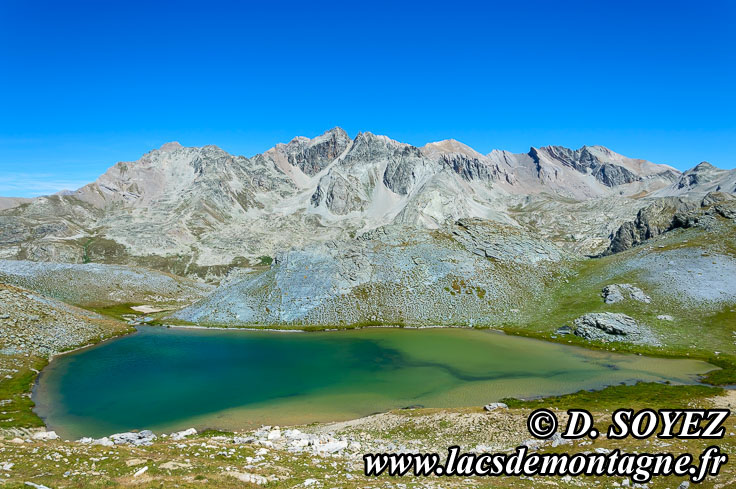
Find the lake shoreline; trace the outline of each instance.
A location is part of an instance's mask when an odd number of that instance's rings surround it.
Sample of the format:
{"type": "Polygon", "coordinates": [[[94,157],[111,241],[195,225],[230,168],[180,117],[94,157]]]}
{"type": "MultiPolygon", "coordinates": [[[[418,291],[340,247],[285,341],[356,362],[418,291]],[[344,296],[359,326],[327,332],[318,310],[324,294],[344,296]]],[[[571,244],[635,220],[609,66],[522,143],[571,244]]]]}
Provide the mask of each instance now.
{"type": "MultiPolygon", "coordinates": [[[[167,426],[163,431],[191,424],[177,425],[181,420],[203,418],[196,427],[210,427],[230,431],[242,426],[242,419],[255,420],[263,424],[298,424],[308,421],[296,414],[304,408],[276,400],[295,395],[289,391],[273,391],[273,386],[285,382],[278,379],[260,386],[258,379],[261,375],[272,376],[272,372],[289,372],[288,377],[305,377],[297,385],[315,385],[299,391],[306,401],[317,403],[311,407],[321,423],[360,417],[373,412],[385,412],[405,406],[420,404],[434,408],[456,408],[481,405],[505,397],[528,399],[564,394],[580,389],[599,390],[618,383],[655,382],[695,385],[706,371],[716,367],[703,363],[660,365],[653,358],[544,341],[489,329],[441,327],[370,327],[345,329],[354,333],[346,335],[295,335],[278,335],[258,334],[270,330],[238,328],[256,336],[227,335],[235,328],[177,328],[182,334],[169,334],[163,326],[141,326],[136,330],[144,335],[128,345],[117,345],[138,361],[156,364],[155,386],[167,385],[177,377],[166,363],[176,364],[176,357],[161,364],[160,358],[172,358],[169,344],[183,341],[197,344],[183,355],[193,365],[209,366],[204,384],[191,385],[185,380],[187,392],[201,398],[202,410],[171,417],[160,413],[154,421],[122,421],[116,425],[125,429],[167,426]],[[232,362],[233,351],[248,356],[248,343],[264,343],[268,345],[292,345],[286,354],[256,347],[258,372],[255,378],[247,374],[253,368],[232,362]],[[229,390],[212,384],[213,380],[238,386],[236,379],[249,378],[246,389],[257,394],[223,404],[207,399],[229,390]],[[320,396],[311,401],[308,392],[316,387],[318,393],[323,382],[333,390],[331,396],[352,393],[368,398],[357,403],[320,396]],[[335,365],[340,365],[341,375],[357,375],[356,380],[332,385],[329,380],[335,365]],[[370,344],[383,345],[391,353],[386,357],[382,350],[354,351],[350,345],[366,341],[370,344]],[[397,365],[377,371],[386,379],[374,373],[361,373],[364,366],[387,360],[397,365]],[[197,351],[206,350],[213,340],[221,345],[214,356],[205,353],[199,358],[197,351]],[[418,369],[439,369],[428,377],[410,378],[418,369]],[[432,387],[423,383],[438,376],[450,387],[432,387]],[[322,369],[312,372],[303,358],[318,359],[322,369]],[[413,397],[412,390],[431,392],[436,392],[426,399],[413,397]],[[344,366],[343,360],[362,365],[353,373],[355,367],[344,366]],[[147,341],[153,350],[143,354],[140,349],[147,341]],[[336,352],[344,356],[336,363],[329,358],[336,352]],[[357,392],[354,388],[345,391],[343,385],[362,386],[357,392]],[[372,381],[383,382],[382,387],[371,386],[372,381]],[[193,334],[210,330],[212,335],[193,334]],[[588,366],[573,366],[581,360],[588,366]],[[325,345],[315,351],[312,345],[325,345]],[[213,416],[222,421],[210,423],[213,416]],[[376,395],[385,399],[377,403],[376,395]]],[[[51,421],[49,413],[66,413],[68,409],[57,402],[59,392],[52,388],[41,393],[40,384],[59,380],[47,378],[65,355],[57,355],[52,365],[48,365],[35,379],[32,396],[37,405],[33,412],[52,430],[64,421],[51,421]]],[[[97,379],[80,385],[64,394],[70,402],[90,406],[105,400],[105,389],[125,399],[126,385],[111,387],[109,381],[97,379]],[[101,387],[90,393],[90,385],[101,387]]],[[[108,341],[75,349],[91,351],[84,355],[95,371],[128,372],[129,365],[106,364],[97,360],[105,357],[118,358],[110,351],[94,353],[96,347],[110,346],[108,341]]],[[[158,394],[159,386],[148,394],[145,388],[132,397],[166,404],[170,399],[184,399],[175,391],[158,394]]],[[[145,369],[137,374],[133,371],[122,376],[134,377],[137,390],[149,374],[145,369]]],[[[107,418],[103,411],[93,411],[83,416],[97,416],[101,422],[114,424],[114,418],[107,418]]],[[[68,372],[66,363],[59,375],[85,378],[68,372]]],[[[123,341],[139,336],[134,334],[117,338],[123,341]]],[[[119,409],[133,411],[138,409],[131,405],[119,409]]],[[[81,434],[101,434],[92,430],[81,434]]]]}

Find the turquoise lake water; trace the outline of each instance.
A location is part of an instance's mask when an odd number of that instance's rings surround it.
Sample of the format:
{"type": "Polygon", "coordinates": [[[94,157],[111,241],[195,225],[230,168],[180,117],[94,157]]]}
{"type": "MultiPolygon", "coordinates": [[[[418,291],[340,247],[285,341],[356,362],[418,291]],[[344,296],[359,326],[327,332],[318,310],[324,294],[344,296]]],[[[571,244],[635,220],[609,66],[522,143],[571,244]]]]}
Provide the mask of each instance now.
{"type": "Polygon", "coordinates": [[[54,359],[40,376],[34,394],[37,413],[63,437],[100,436],[135,429],[167,431],[189,428],[243,429],[264,424],[279,425],[348,419],[405,406],[452,407],[480,405],[505,397],[529,397],[565,393],[626,382],[647,381],[696,382],[696,376],[714,368],[703,361],[652,358],[595,351],[487,331],[451,329],[365,329],[356,331],[301,333],[234,331],[141,327],[137,333],[54,359]]]}

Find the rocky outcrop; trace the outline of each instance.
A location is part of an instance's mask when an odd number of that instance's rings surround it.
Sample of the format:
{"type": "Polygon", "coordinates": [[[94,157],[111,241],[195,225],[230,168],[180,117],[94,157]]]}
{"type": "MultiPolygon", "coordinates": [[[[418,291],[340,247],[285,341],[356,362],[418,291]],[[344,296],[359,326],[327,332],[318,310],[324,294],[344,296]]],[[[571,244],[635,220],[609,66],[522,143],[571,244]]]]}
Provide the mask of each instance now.
{"type": "Polygon", "coordinates": [[[624,223],[611,238],[611,243],[604,254],[617,253],[633,247],[672,229],[693,226],[698,222],[698,213],[699,205],[695,201],[678,198],[665,198],[654,202],[639,211],[635,220],[624,223]]]}
{"type": "Polygon", "coordinates": [[[481,158],[475,157],[470,157],[466,155],[457,153],[443,154],[440,156],[443,166],[448,168],[459,175],[464,179],[470,181],[476,180],[487,181],[492,181],[497,180],[502,177],[502,172],[497,166],[489,164],[481,158]]]}
{"type": "Polygon", "coordinates": [[[647,295],[639,288],[630,284],[624,284],[614,284],[606,286],[602,291],[602,295],[606,304],[611,304],[621,302],[627,298],[648,304],[651,302],[651,298],[647,295]]]}
{"type": "Polygon", "coordinates": [[[551,243],[537,238],[518,229],[502,226],[478,219],[460,219],[452,229],[453,238],[469,251],[479,256],[503,262],[512,262],[530,264],[546,261],[551,262],[558,262],[569,256],[563,250],[551,243]]]}
{"type": "Polygon", "coordinates": [[[395,193],[402,195],[408,195],[421,176],[430,171],[428,168],[431,164],[424,159],[419,148],[408,146],[403,146],[392,155],[388,162],[383,175],[383,182],[386,187],[395,193]]]}
{"type": "Polygon", "coordinates": [[[340,128],[335,128],[316,138],[312,139],[301,137],[296,138],[286,145],[279,145],[276,149],[284,152],[290,165],[297,167],[308,176],[314,176],[325,168],[339,156],[341,155],[350,144],[351,140],[345,131],[340,128]]]}
{"type": "Polygon", "coordinates": [[[321,202],[335,215],[343,216],[353,212],[360,212],[364,209],[368,202],[367,198],[361,198],[360,194],[353,191],[353,185],[350,178],[339,174],[331,174],[328,179],[320,182],[310,199],[311,204],[315,207],[319,206],[321,202]]]}
{"type": "Polygon", "coordinates": [[[638,245],[645,241],[677,228],[688,228],[712,220],[715,215],[730,219],[736,218],[736,197],[720,192],[709,192],[701,200],[689,199],[678,197],[669,197],[658,199],[639,211],[635,220],[623,223],[615,233],[610,236],[611,242],[604,255],[620,252],[638,245]]]}
{"type": "Polygon", "coordinates": [[[608,342],[626,342],[639,344],[656,345],[661,344],[647,326],[640,324],[634,319],[624,314],[603,312],[605,313],[589,313],[575,319],[573,333],[578,336],[590,340],[608,342]]]}

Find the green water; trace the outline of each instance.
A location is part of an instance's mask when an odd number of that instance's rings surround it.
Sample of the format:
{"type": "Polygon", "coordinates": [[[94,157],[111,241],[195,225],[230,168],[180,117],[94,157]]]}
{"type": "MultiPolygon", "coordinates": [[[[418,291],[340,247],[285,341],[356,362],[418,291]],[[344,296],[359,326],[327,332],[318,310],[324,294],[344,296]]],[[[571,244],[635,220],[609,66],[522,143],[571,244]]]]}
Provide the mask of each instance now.
{"type": "Polygon", "coordinates": [[[404,406],[451,407],[479,405],[508,396],[525,397],[556,394],[638,380],[692,383],[696,375],[714,368],[707,363],[691,360],[672,360],[599,352],[486,331],[449,329],[370,329],[343,332],[293,333],[176,329],[144,327],[138,333],[55,359],[42,373],[34,394],[37,413],[63,437],[100,436],[133,429],[168,431],[193,427],[202,428],[239,429],[265,424],[288,424],[347,419],[404,406]]]}

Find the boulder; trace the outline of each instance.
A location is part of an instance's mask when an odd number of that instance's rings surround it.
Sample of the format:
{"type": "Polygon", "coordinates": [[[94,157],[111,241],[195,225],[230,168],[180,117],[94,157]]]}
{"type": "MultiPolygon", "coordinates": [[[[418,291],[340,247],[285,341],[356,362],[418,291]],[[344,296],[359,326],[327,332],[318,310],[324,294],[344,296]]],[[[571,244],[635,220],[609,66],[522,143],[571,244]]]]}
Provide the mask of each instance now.
{"type": "Polygon", "coordinates": [[[189,429],[173,433],[170,435],[172,440],[180,440],[185,438],[189,436],[195,435],[197,434],[197,430],[193,428],[189,428],[189,429]]]}
{"type": "Polygon", "coordinates": [[[614,284],[604,287],[602,293],[605,303],[609,304],[616,303],[623,301],[625,299],[619,286],[614,284]]]}
{"type": "Polygon", "coordinates": [[[633,318],[624,314],[604,312],[605,313],[592,313],[586,314],[574,320],[574,334],[583,338],[591,340],[607,342],[613,341],[620,342],[626,342],[640,344],[659,345],[660,343],[648,327],[639,323],[633,318]]]}
{"type": "Polygon", "coordinates": [[[602,291],[603,300],[608,304],[616,303],[625,300],[627,295],[631,299],[645,303],[651,303],[651,298],[647,295],[639,288],[630,284],[625,283],[621,284],[613,284],[606,286],[602,291]]]}
{"type": "Polygon", "coordinates": [[[562,327],[558,328],[555,332],[555,334],[561,335],[565,335],[572,334],[574,329],[567,325],[563,325],[562,327]]]}
{"type": "Polygon", "coordinates": [[[45,440],[43,441],[51,440],[55,440],[59,438],[59,436],[53,431],[40,431],[42,432],[37,432],[32,435],[32,438],[36,440],[45,440]]]}
{"type": "Polygon", "coordinates": [[[129,432],[114,434],[109,437],[112,442],[116,445],[129,444],[137,446],[146,446],[151,445],[156,438],[156,435],[149,430],[144,430],[140,432],[129,432]]]}

